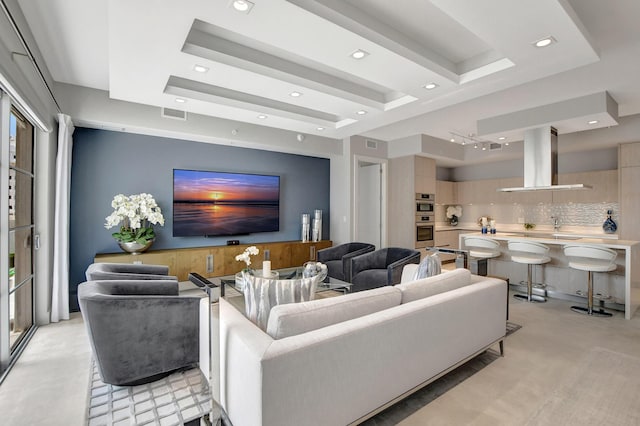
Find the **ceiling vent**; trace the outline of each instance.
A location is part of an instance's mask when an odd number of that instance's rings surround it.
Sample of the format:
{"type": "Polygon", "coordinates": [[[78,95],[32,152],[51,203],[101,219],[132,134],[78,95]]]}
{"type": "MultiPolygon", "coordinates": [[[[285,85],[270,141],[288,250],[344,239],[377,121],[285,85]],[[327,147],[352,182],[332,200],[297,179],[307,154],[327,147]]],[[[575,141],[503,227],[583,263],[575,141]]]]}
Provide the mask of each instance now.
{"type": "Polygon", "coordinates": [[[185,111],[169,108],[163,107],[161,110],[161,116],[164,118],[168,118],[180,120],[185,121],[187,120],[187,112],[185,111]]]}
{"type": "Polygon", "coordinates": [[[502,150],[502,144],[498,143],[495,143],[493,142],[489,144],[489,151],[502,150]]]}
{"type": "Polygon", "coordinates": [[[370,149],[377,149],[377,142],[372,140],[368,140],[367,138],[366,143],[366,147],[370,149]]]}

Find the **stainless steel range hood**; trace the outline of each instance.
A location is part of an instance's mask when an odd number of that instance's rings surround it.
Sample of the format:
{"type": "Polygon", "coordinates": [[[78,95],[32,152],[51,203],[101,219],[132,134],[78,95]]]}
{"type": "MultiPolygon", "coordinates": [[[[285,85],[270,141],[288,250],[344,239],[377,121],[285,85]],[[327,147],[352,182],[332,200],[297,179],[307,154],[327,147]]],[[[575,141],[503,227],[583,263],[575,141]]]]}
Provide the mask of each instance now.
{"type": "Polygon", "coordinates": [[[499,192],[510,192],[572,190],[592,189],[590,186],[582,184],[575,184],[557,185],[557,130],[549,126],[526,130],[524,137],[524,187],[500,188],[496,190],[499,192]]]}

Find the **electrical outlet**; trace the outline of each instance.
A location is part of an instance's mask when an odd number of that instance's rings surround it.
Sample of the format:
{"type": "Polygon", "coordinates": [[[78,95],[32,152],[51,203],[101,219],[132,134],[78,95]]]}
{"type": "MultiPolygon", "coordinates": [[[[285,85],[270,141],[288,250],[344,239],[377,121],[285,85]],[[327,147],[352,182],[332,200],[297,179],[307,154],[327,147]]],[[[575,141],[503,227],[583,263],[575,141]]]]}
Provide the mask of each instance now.
{"type": "Polygon", "coordinates": [[[523,224],[525,223],[525,219],[522,217],[518,217],[517,222],[518,220],[518,224],[523,224]]]}

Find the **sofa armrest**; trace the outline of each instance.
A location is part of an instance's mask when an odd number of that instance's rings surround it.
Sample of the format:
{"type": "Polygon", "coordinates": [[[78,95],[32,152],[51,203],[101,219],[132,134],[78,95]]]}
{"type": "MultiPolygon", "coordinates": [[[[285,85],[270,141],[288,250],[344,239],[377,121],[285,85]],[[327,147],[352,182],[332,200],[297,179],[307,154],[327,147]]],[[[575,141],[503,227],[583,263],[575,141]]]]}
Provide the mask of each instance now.
{"type": "Polygon", "coordinates": [[[393,285],[401,283],[402,273],[403,269],[405,265],[414,263],[419,264],[420,260],[420,254],[418,251],[417,253],[408,257],[399,260],[392,263],[387,267],[388,273],[388,281],[389,285],[393,285]]]}
{"type": "Polygon", "coordinates": [[[366,247],[350,252],[346,254],[342,257],[343,263],[343,275],[346,279],[350,281],[352,275],[351,268],[351,259],[358,256],[368,253],[373,252],[376,248],[372,245],[367,247],[366,247]]]}
{"type": "Polygon", "coordinates": [[[220,330],[220,403],[236,424],[258,425],[263,424],[263,370],[262,365],[264,355],[272,344],[274,340],[249,320],[239,311],[222,297],[219,302],[220,330]]]}
{"type": "Polygon", "coordinates": [[[316,255],[317,261],[322,262],[333,260],[339,260],[348,252],[348,247],[345,243],[341,245],[335,246],[322,249],[317,251],[316,255]]]}
{"type": "Polygon", "coordinates": [[[145,295],[149,296],[153,295],[162,296],[177,296],[179,293],[179,285],[177,281],[165,280],[100,280],[96,281],[90,281],[91,285],[85,287],[94,289],[99,292],[109,295],[145,295]]]}
{"type": "Polygon", "coordinates": [[[165,265],[139,264],[123,263],[94,263],[89,266],[85,272],[87,281],[103,279],[129,279],[125,276],[133,277],[131,279],[176,279],[176,277],[168,277],[169,267],[165,265]],[[143,276],[153,276],[153,278],[147,278],[143,276]]]}

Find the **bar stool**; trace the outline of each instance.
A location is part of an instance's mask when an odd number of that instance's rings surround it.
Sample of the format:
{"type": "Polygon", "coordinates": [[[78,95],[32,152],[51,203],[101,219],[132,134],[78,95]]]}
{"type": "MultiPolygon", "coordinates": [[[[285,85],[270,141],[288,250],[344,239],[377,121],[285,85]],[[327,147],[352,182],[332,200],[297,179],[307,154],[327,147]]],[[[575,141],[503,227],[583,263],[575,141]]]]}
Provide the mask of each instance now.
{"type": "Polygon", "coordinates": [[[568,245],[564,246],[564,254],[569,260],[569,267],[571,268],[588,272],[587,307],[579,306],[572,306],[570,309],[576,312],[594,316],[608,317],[612,316],[612,313],[607,312],[602,309],[593,310],[593,272],[610,272],[616,269],[617,265],[614,263],[617,256],[617,252],[611,249],[599,246],[581,245],[576,244],[574,245],[568,245]]]}
{"type": "Polygon", "coordinates": [[[469,253],[469,257],[481,260],[483,262],[477,262],[476,270],[472,270],[474,269],[472,264],[468,265],[473,274],[487,276],[487,268],[486,263],[487,259],[499,257],[501,255],[499,242],[491,238],[485,237],[477,237],[464,237],[464,247],[469,253]]]}
{"type": "Polygon", "coordinates": [[[494,258],[500,256],[500,243],[492,238],[482,237],[464,237],[464,246],[469,252],[469,256],[483,259],[494,258]]]}
{"type": "Polygon", "coordinates": [[[546,298],[542,296],[534,295],[532,291],[533,287],[532,278],[532,271],[533,265],[541,265],[549,262],[551,259],[547,254],[549,251],[549,247],[543,244],[535,242],[519,240],[510,240],[508,243],[508,248],[511,253],[511,258],[513,262],[526,264],[528,265],[527,282],[527,294],[515,294],[513,297],[531,302],[546,302],[546,298]]]}

